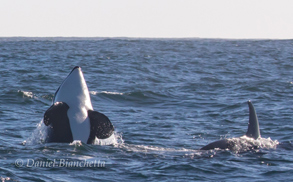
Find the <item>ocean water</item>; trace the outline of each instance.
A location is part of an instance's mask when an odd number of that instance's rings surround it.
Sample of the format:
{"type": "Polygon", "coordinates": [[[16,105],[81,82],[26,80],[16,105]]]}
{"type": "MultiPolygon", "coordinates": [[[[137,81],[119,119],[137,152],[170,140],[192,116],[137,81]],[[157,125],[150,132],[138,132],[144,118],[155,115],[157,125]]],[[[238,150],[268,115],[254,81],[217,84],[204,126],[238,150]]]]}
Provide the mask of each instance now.
{"type": "Polygon", "coordinates": [[[122,38],[118,39],[98,38],[0,38],[0,175],[2,181],[177,181],[288,181],[292,179],[293,169],[293,125],[293,40],[231,40],[209,39],[134,39],[122,38]],[[62,143],[44,143],[42,139],[44,132],[42,121],[45,111],[50,107],[55,92],[74,66],[81,66],[89,89],[94,109],[108,116],[115,128],[115,134],[107,143],[99,142],[95,145],[90,145],[76,141],[70,144],[62,143]],[[248,138],[240,141],[237,137],[241,137],[246,133],[248,120],[248,99],[254,104],[260,124],[262,138],[256,141],[248,138]],[[214,150],[204,151],[198,150],[209,143],[224,138],[239,140],[234,150],[214,150]],[[251,144],[258,145],[257,149],[249,150],[251,144]]]}

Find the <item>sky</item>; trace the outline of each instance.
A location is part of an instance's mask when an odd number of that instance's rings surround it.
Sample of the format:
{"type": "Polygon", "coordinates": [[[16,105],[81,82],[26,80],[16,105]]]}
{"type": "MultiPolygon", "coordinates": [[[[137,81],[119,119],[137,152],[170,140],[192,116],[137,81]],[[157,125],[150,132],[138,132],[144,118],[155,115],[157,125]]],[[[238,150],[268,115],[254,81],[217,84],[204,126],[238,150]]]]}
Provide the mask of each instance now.
{"type": "Polygon", "coordinates": [[[120,37],[163,38],[218,38],[241,39],[293,39],[293,0],[0,0],[0,37],[13,37],[17,36],[30,37],[120,37]]]}

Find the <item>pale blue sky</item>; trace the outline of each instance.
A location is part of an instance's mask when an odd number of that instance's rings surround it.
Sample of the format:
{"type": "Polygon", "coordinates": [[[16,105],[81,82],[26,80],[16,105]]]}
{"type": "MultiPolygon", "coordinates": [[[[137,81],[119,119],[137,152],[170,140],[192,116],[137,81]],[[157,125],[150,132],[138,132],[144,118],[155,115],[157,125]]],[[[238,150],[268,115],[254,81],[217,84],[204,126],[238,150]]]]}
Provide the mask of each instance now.
{"type": "Polygon", "coordinates": [[[154,37],[173,38],[188,37],[211,38],[260,38],[283,39],[293,39],[293,0],[0,0],[0,37],[15,36],[46,37],[58,36],[69,37],[73,36],[78,37],[154,37]]]}

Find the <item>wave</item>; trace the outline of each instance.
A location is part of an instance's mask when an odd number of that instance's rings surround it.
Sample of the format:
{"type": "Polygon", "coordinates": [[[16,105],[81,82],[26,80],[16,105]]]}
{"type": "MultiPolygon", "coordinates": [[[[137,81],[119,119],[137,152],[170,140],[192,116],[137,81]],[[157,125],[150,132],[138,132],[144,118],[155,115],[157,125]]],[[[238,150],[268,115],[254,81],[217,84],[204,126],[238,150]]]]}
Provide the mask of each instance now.
{"type": "Polygon", "coordinates": [[[141,152],[145,153],[158,152],[181,152],[179,153],[186,152],[199,152],[199,150],[191,149],[180,148],[180,149],[173,148],[169,148],[154,146],[138,145],[132,144],[128,144],[122,143],[115,146],[124,149],[128,151],[135,152],[141,152]]]}
{"type": "MultiPolygon", "coordinates": [[[[163,93],[158,93],[151,91],[141,91],[125,92],[101,91],[89,91],[90,95],[94,96],[98,96],[107,99],[119,102],[130,102],[142,104],[151,104],[160,103],[167,100],[171,99],[173,98],[169,98],[169,96],[163,93]]],[[[16,93],[16,97],[20,97],[29,101],[30,99],[44,103],[48,104],[48,101],[52,101],[54,97],[54,94],[44,94],[44,95],[33,93],[35,92],[21,90],[17,90],[17,92],[13,91],[9,91],[8,93],[4,94],[4,96],[8,94],[9,99],[10,98],[14,98],[16,93]]]]}
{"type": "Polygon", "coordinates": [[[124,93],[115,92],[103,91],[99,92],[95,91],[90,91],[89,93],[93,95],[103,94],[110,95],[124,95],[124,93]]]}
{"type": "MultiPolygon", "coordinates": [[[[41,95],[33,93],[34,92],[28,91],[18,90],[17,92],[17,96],[23,98],[28,99],[32,99],[43,102],[44,103],[45,101],[43,100],[47,100],[52,101],[52,100],[54,96],[54,94],[41,95]]],[[[13,90],[12,92],[8,92],[11,93],[15,93],[13,90]]]]}
{"type": "Polygon", "coordinates": [[[91,96],[92,95],[101,97],[107,100],[115,101],[117,102],[124,103],[126,102],[136,104],[153,104],[162,103],[163,101],[167,101],[172,98],[170,98],[166,94],[162,93],[159,93],[151,91],[141,91],[121,92],[101,91],[90,91],[91,96]]]}

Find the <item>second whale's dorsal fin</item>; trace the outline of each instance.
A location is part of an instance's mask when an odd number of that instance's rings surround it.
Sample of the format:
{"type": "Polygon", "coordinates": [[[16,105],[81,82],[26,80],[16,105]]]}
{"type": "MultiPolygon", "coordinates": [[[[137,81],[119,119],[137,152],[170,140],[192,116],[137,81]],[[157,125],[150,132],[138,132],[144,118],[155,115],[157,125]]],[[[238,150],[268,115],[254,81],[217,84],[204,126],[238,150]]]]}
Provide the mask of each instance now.
{"type": "Polygon", "coordinates": [[[248,137],[256,139],[260,137],[259,123],[258,120],[256,112],[253,105],[251,101],[249,99],[248,103],[249,109],[249,118],[248,129],[246,135],[248,137]]]}

